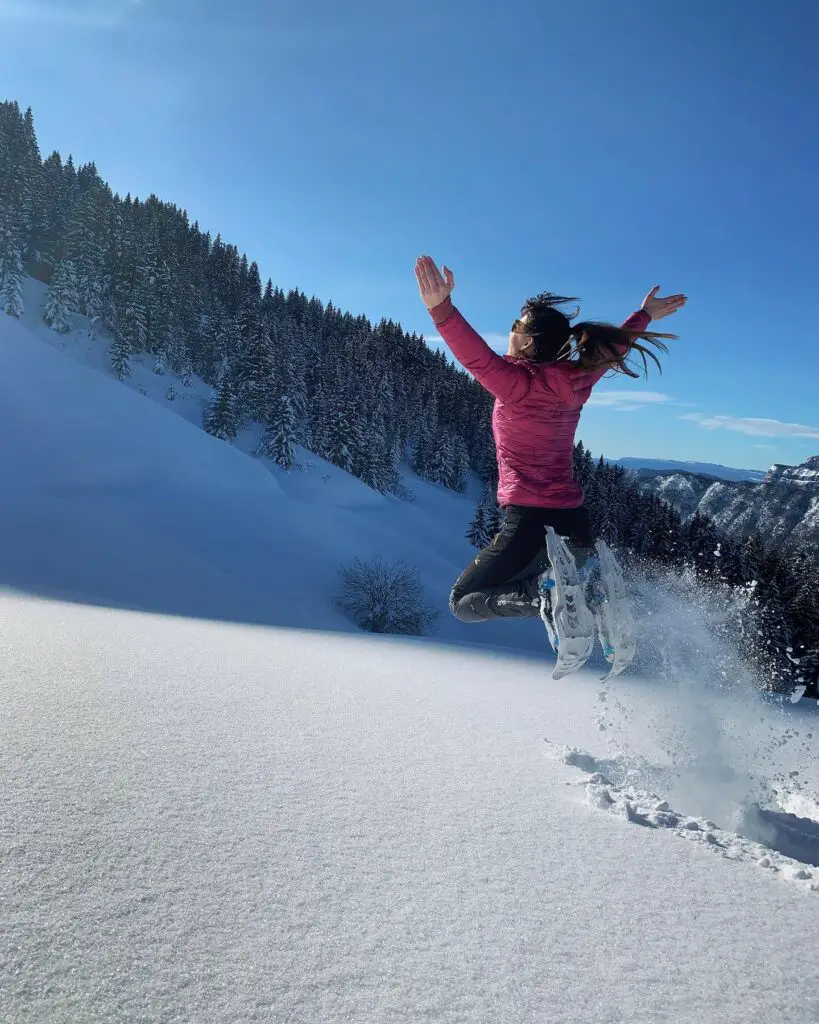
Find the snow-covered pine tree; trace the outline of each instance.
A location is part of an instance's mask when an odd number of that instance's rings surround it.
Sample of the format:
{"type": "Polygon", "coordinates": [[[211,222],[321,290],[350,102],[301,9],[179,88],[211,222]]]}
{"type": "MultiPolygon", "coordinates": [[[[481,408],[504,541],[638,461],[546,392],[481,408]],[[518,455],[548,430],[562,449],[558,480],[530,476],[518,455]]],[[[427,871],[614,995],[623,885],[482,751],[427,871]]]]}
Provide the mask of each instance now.
{"type": "Polygon", "coordinates": [[[398,494],[406,498],[406,492],[402,491],[399,467],[401,453],[400,444],[396,438],[391,438],[386,431],[383,437],[383,443],[379,447],[377,478],[376,487],[382,493],[398,494]]]}
{"type": "Polygon", "coordinates": [[[224,374],[220,383],[215,402],[205,416],[204,424],[206,431],[215,437],[228,441],[234,439],[238,431],[238,425],[235,404],[235,391],[229,374],[224,374]]]}
{"type": "Polygon", "coordinates": [[[573,457],[573,470],[575,480],[585,489],[594,473],[594,462],[590,451],[586,449],[582,441],[577,441],[574,448],[573,457]]]}
{"type": "Polygon", "coordinates": [[[486,487],[476,505],[475,513],[465,536],[472,545],[480,549],[487,547],[501,528],[501,514],[493,489],[486,487]]]}
{"type": "Polygon", "coordinates": [[[288,395],[283,395],[277,404],[274,415],[264,434],[261,447],[263,453],[283,469],[290,471],[295,464],[294,445],[296,441],[295,426],[295,415],[292,404],[288,395]]]}
{"type": "Polygon", "coordinates": [[[348,405],[338,401],[330,411],[327,426],[326,449],[324,457],[345,471],[352,473],[354,469],[359,451],[354,451],[350,445],[354,424],[350,417],[350,411],[348,405]]]}
{"type": "Polygon", "coordinates": [[[816,569],[804,578],[795,598],[788,610],[792,628],[795,656],[799,658],[799,668],[805,682],[814,681],[819,671],[819,569],[816,569]]]}
{"type": "Polygon", "coordinates": [[[765,552],[765,547],[759,534],[755,531],[743,542],[741,554],[745,582],[751,582],[760,578],[765,552]]]}
{"type": "Polygon", "coordinates": [[[423,478],[428,478],[431,455],[432,441],[431,433],[426,426],[422,426],[415,435],[411,460],[410,464],[413,471],[419,476],[423,478]]]}
{"type": "Polygon", "coordinates": [[[486,519],[486,515],[487,509],[484,494],[476,504],[473,517],[468,527],[465,535],[470,544],[478,549],[482,549],[489,545],[491,539],[486,519]]]}
{"type": "Polygon", "coordinates": [[[65,247],[66,258],[71,260],[75,269],[79,311],[93,321],[102,315],[106,288],[106,275],[103,268],[104,258],[103,246],[105,209],[110,200],[106,189],[93,167],[84,173],[86,190],[77,203],[67,228],[65,247]]]}
{"type": "Polygon", "coordinates": [[[43,310],[43,319],[50,327],[58,333],[66,333],[71,329],[73,315],[78,311],[79,305],[74,267],[70,260],[61,260],[55,270],[43,310]]]}
{"type": "Polygon", "coordinates": [[[128,343],[129,348],[133,353],[144,352],[147,340],[147,321],[143,307],[136,301],[131,301],[126,304],[122,319],[120,330],[128,343]]]}
{"type": "Polygon", "coordinates": [[[650,552],[651,533],[648,527],[651,505],[649,497],[636,489],[628,506],[628,513],[625,519],[621,540],[626,549],[638,556],[645,556],[650,552]]]}
{"type": "Polygon", "coordinates": [[[448,440],[450,471],[445,482],[446,486],[459,493],[466,492],[469,469],[469,461],[464,441],[457,435],[451,434],[448,440]]]}
{"type": "Polygon", "coordinates": [[[2,293],[0,297],[4,312],[18,319],[24,312],[23,275],[22,257],[19,248],[14,248],[7,255],[3,262],[2,283],[2,293]]]}
{"type": "Polygon", "coordinates": [[[131,358],[131,354],[129,346],[126,340],[121,336],[117,336],[112,343],[110,349],[110,354],[113,373],[120,380],[124,380],[130,376],[131,368],[130,362],[131,358]]]}
{"type": "Polygon", "coordinates": [[[447,487],[454,476],[454,455],[450,435],[446,434],[442,436],[438,436],[437,443],[430,445],[428,457],[426,478],[433,482],[447,487]]]}
{"type": "Polygon", "coordinates": [[[597,515],[596,534],[610,544],[616,544],[620,542],[620,508],[619,495],[616,482],[612,476],[607,465],[603,464],[596,469],[595,477],[597,482],[595,508],[597,515]]]}
{"type": "Polygon", "coordinates": [[[686,549],[698,572],[713,576],[720,568],[718,551],[719,539],[718,535],[710,520],[695,512],[687,522],[683,530],[683,537],[686,549]]]}
{"type": "Polygon", "coordinates": [[[394,440],[388,435],[383,408],[377,404],[374,408],[369,420],[363,428],[366,443],[362,451],[362,462],[360,478],[372,488],[382,493],[395,493],[400,483],[396,457],[397,450],[394,440]]]}
{"type": "Polygon", "coordinates": [[[647,510],[645,523],[650,540],[647,553],[650,557],[664,565],[681,565],[687,555],[682,535],[683,525],[680,515],[671,505],[651,494],[647,510]]]}

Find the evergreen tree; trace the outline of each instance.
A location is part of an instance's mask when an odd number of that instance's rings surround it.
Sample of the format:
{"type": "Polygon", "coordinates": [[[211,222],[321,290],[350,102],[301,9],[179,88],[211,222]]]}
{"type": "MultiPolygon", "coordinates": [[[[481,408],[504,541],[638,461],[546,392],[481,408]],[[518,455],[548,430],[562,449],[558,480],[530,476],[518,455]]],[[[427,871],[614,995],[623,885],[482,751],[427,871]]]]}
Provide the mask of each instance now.
{"type": "Polygon", "coordinates": [[[696,512],[686,523],[683,533],[684,542],[691,558],[698,571],[706,575],[715,575],[718,565],[719,555],[719,539],[715,529],[710,521],[696,512]]]}
{"type": "Polygon", "coordinates": [[[489,533],[486,521],[486,508],[483,495],[476,504],[474,514],[465,535],[470,544],[479,549],[485,548],[489,542],[489,533]]]}
{"type": "Polygon", "coordinates": [[[469,462],[464,442],[456,435],[451,435],[447,444],[447,449],[449,464],[449,471],[444,483],[451,489],[459,493],[465,492],[467,487],[467,480],[469,469],[469,462]]]}
{"type": "Polygon", "coordinates": [[[113,342],[110,349],[110,353],[113,373],[120,380],[124,380],[130,375],[131,369],[130,363],[131,353],[127,342],[121,337],[117,337],[113,342]]]}
{"type": "Polygon", "coordinates": [[[275,408],[279,389],[275,369],[271,340],[262,322],[255,315],[249,320],[253,333],[250,337],[246,337],[243,329],[240,333],[242,351],[236,362],[236,377],[238,385],[238,396],[244,417],[259,421],[265,421],[269,418],[270,410],[275,408]]]}
{"type": "Polygon", "coordinates": [[[743,545],[741,555],[743,566],[743,574],[745,581],[750,582],[759,579],[765,554],[765,547],[759,535],[755,530],[747,539],[743,545]]]}
{"type": "Polygon", "coordinates": [[[71,221],[68,226],[65,246],[66,258],[70,259],[75,269],[79,311],[94,321],[103,314],[107,280],[103,265],[104,253],[102,243],[104,227],[104,208],[111,198],[94,170],[89,177],[86,193],[79,199],[71,221]]]}
{"type": "Polygon", "coordinates": [[[573,472],[574,478],[585,490],[594,476],[594,463],[590,451],[586,449],[582,441],[577,441],[574,448],[573,457],[573,472]]]}
{"type": "Polygon", "coordinates": [[[490,488],[485,488],[476,506],[474,515],[466,534],[466,539],[474,546],[479,549],[487,548],[501,528],[501,515],[494,495],[490,488]]]}
{"type": "Polygon", "coordinates": [[[2,287],[2,307],[5,313],[16,318],[22,316],[24,309],[23,282],[23,269],[21,255],[19,249],[13,249],[4,261],[0,278],[0,283],[2,287]]]}
{"type": "Polygon", "coordinates": [[[143,352],[146,348],[147,336],[147,322],[144,308],[135,300],[126,305],[121,323],[120,331],[127,343],[130,350],[135,353],[143,352]]]}
{"type": "Polygon", "coordinates": [[[73,263],[69,260],[63,260],[57,265],[46,300],[43,313],[43,319],[50,327],[58,333],[66,333],[72,328],[72,315],[78,311],[79,304],[73,263]]]}
{"type": "Polygon", "coordinates": [[[264,435],[261,446],[262,452],[284,469],[290,471],[295,464],[294,446],[295,442],[295,416],[291,402],[288,396],[284,395],[279,402],[274,416],[264,435]]]}
{"type": "Polygon", "coordinates": [[[390,439],[386,431],[379,439],[378,459],[376,465],[376,479],[375,488],[383,493],[402,494],[401,476],[399,469],[401,458],[401,447],[397,438],[390,439]]]}
{"type": "Polygon", "coordinates": [[[432,432],[428,429],[422,427],[415,439],[411,463],[411,467],[416,474],[423,478],[428,478],[430,473],[431,453],[433,446],[432,432]]]}
{"type": "Polygon", "coordinates": [[[238,431],[238,425],[235,404],[235,392],[230,376],[225,374],[220,384],[215,401],[206,415],[204,424],[206,431],[215,437],[227,441],[233,440],[236,436],[238,431]]]}
{"type": "Polygon", "coordinates": [[[349,408],[345,405],[340,403],[330,410],[327,426],[326,451],[324,457],[343,470],[352,473],[355,465],[357,452],[351,450],[350,440],[353,433],[353,424],[349,416],[349,408]]]}

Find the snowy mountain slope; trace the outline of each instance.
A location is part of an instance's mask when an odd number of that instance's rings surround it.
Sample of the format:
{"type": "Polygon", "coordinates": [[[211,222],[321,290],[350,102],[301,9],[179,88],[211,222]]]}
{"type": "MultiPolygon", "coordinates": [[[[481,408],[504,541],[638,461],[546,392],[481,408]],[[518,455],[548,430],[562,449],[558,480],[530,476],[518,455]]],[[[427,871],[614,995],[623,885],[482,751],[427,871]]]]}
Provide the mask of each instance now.
{"type": "Polygon", "coordinates": [[[674,473],[674,472],[691,473],[731,481],[761,481],[765,476],[765,471],[740,469],[715,464],[656,459],[645,459],[637,457],[627,457],[613,460],[608,460],[625,468],[635,470],[643,469],[674,473]]]}
{"type": "Polygon", "coordinates": [[[701,475],[677,472],[670,475],[642,470],[638,475],[639,484],[668,501],[686,518],[696,512],[711,518],[717,527],[739,540],[758,530],[771,540],[783,546],[798,545],[814,551],[819,558],[819,476],[815,457],[796,467],[775,466],[759,483],[716,481],[701,475]]]}
{"type": "Polygon", "coordinates": [[[27,315],[22,323],[0,314],[0,428],[16,443],[0,446],[0,468],[8,496],[0,509],[0,528],[9,542],[0,549],[0,585],[108,605],[233,620],[338,629],[351,628],[332,603],[340,563],[385,554],[419,568],[431,602],[442,612],[437,631],[441,637],[545,651],[543,632],[531,623],[515,623],[510,630],[496,624],[476,632],[449,616],[446,603],[450,584],[475,553],[463,536],[474,509],[472,497],[457,495],[413,477],[409,481],[417,500],[410,504],[377,493],[341,470],[300,449],[299,458],[305,470],[285,473],[268,461],[248,456],[258,439],[250,429],[232,446],[209,436],[200,428],[202,407],[212,391],[199,381],[189,390],[169,375],[156,376],[147,357],[124,386],[108,372],[105,340],[90,341],[79,332],[61,337],[36,321],[37,282],[28,282],[27,315]],[[182,397],[168,403],[163,396],[173,381],[182,397]]]}
{"type": "Polygon", "coordinates": [[[765,482],[770,484],[782,481],[805,485],[819,485],[819,456],[812,456],[797,466],[774,464],[765,476],[765,482]]]}
{"type": "MultiPolygon", "coordinates": [[[[785,777],[803,763],[805,735],[816,728],[816,714],[798,708],[785,729],[778,710],[724,694],[669,691],[627,677],[611,689],[605,712],[598,684],[589,675],[554,684],[536,661],[412,642],[202,622],[4,596],[0,600],[4,650],[0,712],[0,832],[4,1017],[9,1020],[190,1022],[471,1021],[629,1022],[770,1020],[806,1024],[819,1018],[819,967],[807,952],[816,943],[818,871],[707,821],[731,797],[745,799],[759,769],[785,777]],[[629,787],[677,789],[673,812],[629,787]],[[688,763],[668,757],[685,745],[688,763]]],[[[817,784],[814,757],[805,788],[817,784]]]]}

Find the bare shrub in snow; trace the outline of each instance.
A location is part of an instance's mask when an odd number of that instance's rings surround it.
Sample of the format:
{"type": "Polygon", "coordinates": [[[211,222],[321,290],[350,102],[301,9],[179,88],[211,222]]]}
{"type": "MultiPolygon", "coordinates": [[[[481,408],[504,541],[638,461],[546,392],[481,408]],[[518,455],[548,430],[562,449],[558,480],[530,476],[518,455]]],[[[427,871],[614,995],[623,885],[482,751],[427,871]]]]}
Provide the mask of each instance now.
{"type": "Polygon", "coordinates": [[[369,632],[414,635],[424,635],[438,618],[438,613],[427,602],[416,570],[399,561],[387,565],[380,557],[365,562],[357,559],[350,565],[339,568],[340,591],[336,601],[346,615],[361,628],[369,632]]]}

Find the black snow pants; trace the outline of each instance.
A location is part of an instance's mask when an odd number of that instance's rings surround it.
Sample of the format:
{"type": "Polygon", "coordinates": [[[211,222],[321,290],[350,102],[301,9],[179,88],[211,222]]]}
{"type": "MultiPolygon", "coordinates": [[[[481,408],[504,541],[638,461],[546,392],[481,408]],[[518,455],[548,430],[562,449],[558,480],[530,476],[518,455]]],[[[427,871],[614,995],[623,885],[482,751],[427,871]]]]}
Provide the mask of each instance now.
{"type": "Polygon", "coordinates": [[[594,545],[588,513],[584,507],[572,509],[548,508],[510,505],[506,507],[503,526],[490,545],[481,551],[455,582],[450,597],[450,609],[461,622],[477,622],[500,617],[537,616],[539,612],[537,578],[548,565],[545,532],[547,526],[552,526],[557,534],[566,538],[580,568],[585,563],[594,545]]]}

